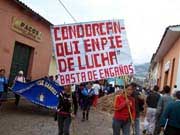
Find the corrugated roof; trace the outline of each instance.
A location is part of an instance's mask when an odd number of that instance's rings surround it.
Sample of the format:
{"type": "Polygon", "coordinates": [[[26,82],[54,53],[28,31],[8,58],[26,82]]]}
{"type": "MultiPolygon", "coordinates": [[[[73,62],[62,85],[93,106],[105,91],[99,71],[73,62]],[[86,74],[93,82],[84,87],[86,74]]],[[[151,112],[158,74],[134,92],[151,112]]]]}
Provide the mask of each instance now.
{"type": "Polygon", "coordinates": [[[26,4],[19,0],[14,0],[14,2],[15,2],[20,6],[26,10],[27,10],[33,14],[35,16],[36,16],[41,20],[49,25],[51,25],[53,24],[39,14],[26,5],[26,4]]]}

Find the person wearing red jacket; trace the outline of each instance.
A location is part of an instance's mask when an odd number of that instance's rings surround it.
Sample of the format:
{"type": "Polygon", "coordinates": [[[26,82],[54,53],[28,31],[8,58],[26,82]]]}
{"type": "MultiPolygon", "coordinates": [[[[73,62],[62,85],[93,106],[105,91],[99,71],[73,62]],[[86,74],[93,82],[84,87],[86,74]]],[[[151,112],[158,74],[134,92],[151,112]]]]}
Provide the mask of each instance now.
{"type": "Polygon", "coordinates": [[[131,121],[130,115],[128,107],[130,108],[131,113],[133,121],[134,121],[135,117],[135,100],[132,96],[132,94],[134,90],[133,91],[133,87],[130,83],[130,85],[127,85],[126,88],[127,97],[126,99],[125,92],[122,92],[124,93],[118,95],[115,97],[114,106],[114,111],[115,109],[113,120],[113,135],[120,135],[120,131],[122,128],[123,135],[130,135],[130,131],[131,121]]]}

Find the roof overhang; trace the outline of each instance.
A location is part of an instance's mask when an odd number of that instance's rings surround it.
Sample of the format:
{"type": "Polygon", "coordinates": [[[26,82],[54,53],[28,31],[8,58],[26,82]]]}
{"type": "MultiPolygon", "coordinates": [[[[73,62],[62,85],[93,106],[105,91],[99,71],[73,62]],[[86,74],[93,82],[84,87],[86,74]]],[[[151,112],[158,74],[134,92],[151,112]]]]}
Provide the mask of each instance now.
{"type": "Polygon", "coordinates": [[[161,61],[162,59],[166,54],[173,46],[180,36],[180,25],[174,25],[176,26],[171,26],[167,27],[162,39],[158,48],[156,52],[152,58],[151,62],[156,62],[154,63],[161,61]]]}

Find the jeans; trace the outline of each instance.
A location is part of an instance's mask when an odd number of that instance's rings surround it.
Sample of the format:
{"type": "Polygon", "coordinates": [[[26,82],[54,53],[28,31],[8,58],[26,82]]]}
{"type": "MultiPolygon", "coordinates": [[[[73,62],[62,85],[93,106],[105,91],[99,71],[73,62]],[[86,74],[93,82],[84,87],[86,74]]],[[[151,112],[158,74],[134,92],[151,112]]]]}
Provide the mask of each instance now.
{"type": "Polygon", "coordinates": [[[156,110],[157,109],[153,108],[148,107],[147,109],[147,113],[146,114],[144,127],[147,132],[147,134],[153,134],[154,132],[156,120],[156,110]]]}
{"type": "Polygon", "coordinates": [[[125,121],[113,119],[113,125],[112,123],[113,131],[113,135],[120,135],[120,131],[122,128],[123,135],[130,135],[130,125],[131,125],[130,121],[125,121]]]}
{"type": "Polygon", "coordinates": [[[138,116],[135,120],[135,135],[140,135],[140,118],[138,116]]]}
{"type": "Polygon", "coordinates": [[[57,135],[70,135],[70,133],[68,132],[70,132],[71,118],[72,117],[68,116],[58,115],[58,124],[59,134],[57,135]]]}

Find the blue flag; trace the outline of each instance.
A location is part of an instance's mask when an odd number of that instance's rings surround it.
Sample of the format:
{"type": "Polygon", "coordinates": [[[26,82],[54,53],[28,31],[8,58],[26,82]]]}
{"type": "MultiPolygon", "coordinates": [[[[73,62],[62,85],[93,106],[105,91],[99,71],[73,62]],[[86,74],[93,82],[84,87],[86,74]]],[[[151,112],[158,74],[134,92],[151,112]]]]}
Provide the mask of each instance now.
{"type": "Polygon", "coordinates": [[[19,95],[24,97],[28,100],[34,103],[42,106],[45,107],[52,109],[56,109],[59,101],[59,94],[63,89],[63,87],[58,85],[58,84],[54,82],[44,78],[27,83],[24,83],[16,81],[13,87],[12,88],[13,92],[19,95]]]}

